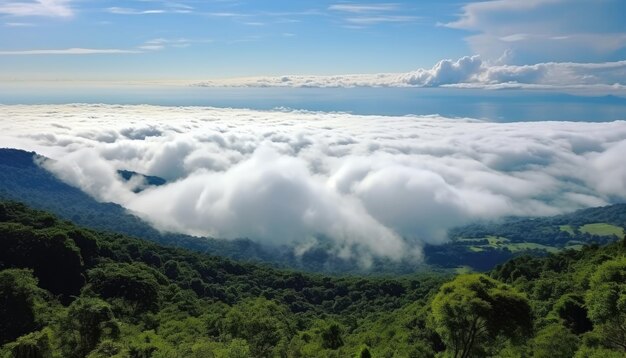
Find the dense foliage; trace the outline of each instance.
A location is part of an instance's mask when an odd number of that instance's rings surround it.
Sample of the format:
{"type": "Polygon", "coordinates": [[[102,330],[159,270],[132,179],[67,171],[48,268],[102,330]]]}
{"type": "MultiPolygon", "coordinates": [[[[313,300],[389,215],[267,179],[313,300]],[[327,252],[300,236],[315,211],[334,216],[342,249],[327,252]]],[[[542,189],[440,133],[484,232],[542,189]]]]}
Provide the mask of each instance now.
{"type": "Polygon", "coordinates": [[[601,247],[591,246],[544,257],[521,256],[496,268],[489,274],[466,274],[454,276],[417,274],[398,278],[331,277],[283,270],[170,248],[116,234],[90,231],[13,201],[0,203],[0,357],[385,357],[486,357],[622,357],[626,352],[626,244],[624,240],[601,247]]]}

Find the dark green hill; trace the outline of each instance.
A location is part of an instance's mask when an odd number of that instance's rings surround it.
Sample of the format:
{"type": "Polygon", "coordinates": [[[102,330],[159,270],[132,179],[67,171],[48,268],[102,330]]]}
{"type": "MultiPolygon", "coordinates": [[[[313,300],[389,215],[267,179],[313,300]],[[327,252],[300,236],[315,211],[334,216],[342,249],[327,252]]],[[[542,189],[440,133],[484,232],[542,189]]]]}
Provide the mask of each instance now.
{"type": "Polygon", "coordinates": [[[115,357],[119,358],[152,357],[420,357],[448,356],[479,357],[624,357],[626,346],[626,239],[603,246],[594,245],[542,257],[522,256],[499,266],[488,275],[472,274],[461,275],[421,274],[399,278],[335,277],[281,270],[159,245],[122,235],[88,230],[14,202],[0,202],[0,357],[115,357]]]}
{"type": "MultiPolygon", "coordinates": [[[[99,230],[112,231],[153,241],[161,244],[186,247],[197,251],[210,253],[242,260],[269,260],[269,254],[258,245],[249,240],[217,240],[209,238],[201,238],[185,235],[166,233],[161,233],[139,218],[131,214],[119,205],[111,203],[100,203],[79,189],[66,184],[37,164],[35,160],[47,160],[35,153],[12,149],[0,149],[0,198],[8,199],[23,202],[35,208],[49,211],[65,219],[80,225],[99,230]]],[[[151,180],[161,184],[154,176],[151,180]]],[[[129,178],[134,174],[128,171],[129,178]]]]}
{"type": "Polygon", "coordinates": [[[428,274],[399,279],[346,277],[336,278],[290,271],[281,271],[265,266],[235,262],[218,256],[209,256],[180,249],[160,247],[155,244],[117,234],[99,232],[80,228],[44,212],[32,210],[20,203],[0,201],[0,304],[0,346],[25,334],[45,327],[58,335],[55,348],[65,356],[82,356],[93,349],[101,339],[133,340],[131,350],[163,350],[168,357],[166,346],[176,347],[184,342],[187,350],[192,350],[200,332],[189,335],[200,328],[204,341],[213,340],[215,350],[231,348],[217,344],[239,337],[247,337],[246,345],[255,357],[275,349],[286,350],[287,346],[280,346],[300,331],[322,324],[329,325],[335,320],[324,322],[327,318],[344,316],[342,330],[369,315],[392,311],[412,302],[422,300],[443,281],[444,276],[428,274]],[[82,322],[73,322],[75,310],[86,309],[85,315],[97,315],[89,319],[104,320],[121,332],[111,332],[101,327],[101,323],[89,329],[102,331],[90,342],[67,342],[63,331],[82,322]],[[144,342],[142,336],[155,336],[155,330],[160,334],[170,331],[170,344],[154,338],[144,342]]]}

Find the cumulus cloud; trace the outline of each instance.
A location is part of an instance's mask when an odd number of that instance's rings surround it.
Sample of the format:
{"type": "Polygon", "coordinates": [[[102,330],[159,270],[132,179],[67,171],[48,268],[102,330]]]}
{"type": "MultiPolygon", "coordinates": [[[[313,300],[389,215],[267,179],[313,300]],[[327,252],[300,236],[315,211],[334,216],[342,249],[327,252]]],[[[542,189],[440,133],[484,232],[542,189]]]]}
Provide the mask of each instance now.
{"type": "Polygon", "coordinates": [[[478,219],[492,219],[512,215],[551,215],[586,207],[626,200],[626,166],[622,160],[626,147],[626,122],[594,123],[553,122],[494,123],[427,116],[390,117],[294,111],[265,111],[188,107],[119,106],[102,105],[49,105],[41,106],[1,106],[0,139],[3,145],[33,150],[56,160],[44,166],[63,180],[84,190],[99,200],[117,202],[160,229],[227,239],[245,236],[262,243],[293,246],[300,253],[312,247],[319,240],[330,243],[330,250],[344,257],[355,255],[366,263],[373,257],[403,258],[419,256],[424,243],[444,243],[448,228],[478,219]],[[121,169],[167,178],[168,184],[139,191],[116,173],[121,169]]]}
{"type": "Polygon", "coordinates": [[[420,69],[406,73],[390,73],[323,76],[307,76],[303,75],[230,79],[195,83],[194,86],[213,87],[227,86],[234,87],[443,87],[464,87],[494,89],[511,88],[546,89],[570,89],[624,93],[626,88],[626,61],[599,63],[580,63],[558,62],[542,63],[531,65],[497,65],[482,60],[479,55],[462,57],[457,60],[442,60],[429,69],[420,69]]]}

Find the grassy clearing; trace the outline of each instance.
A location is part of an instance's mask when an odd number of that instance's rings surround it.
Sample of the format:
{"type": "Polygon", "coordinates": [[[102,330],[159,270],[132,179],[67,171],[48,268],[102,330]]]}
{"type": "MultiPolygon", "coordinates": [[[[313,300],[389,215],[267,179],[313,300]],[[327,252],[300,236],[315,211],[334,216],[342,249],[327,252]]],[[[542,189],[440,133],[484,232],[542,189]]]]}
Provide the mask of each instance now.
{"type": "MultiPolygon", "coordinates": [[[[489,236],[483,238],[465,239],[461,239],[458,241],[471,242],[483,242],[487,240],[489,244],[481,245],[467,245],[468,249],[472,252],[480,252],[492,249],[500,249],[507,248],[512,252],[518,252],[528,250],[544,250],[551,253],[555,253],[560,251],[560,248],[540,244],[534,243],[511,243],[510,240],[504,237],[489,236]]],[[[577,243],[572,243],[572,247],[583,247],[577,243]]]]}
{"type": "Polygon", "coordinates": [[[480,242],[486,238],[456,238],[454,241],[466,243],[480,242]]]}
{"type": "Polygon", "coordinates": [[[476,242],[481,242],[485,240],[487,240],[491,246],[492,245],[501,244],[509,242],[509,239],[503,237],[489,236],[485,236],[487,237],[477,238],[457,238],[456,241],[463,242],[469,242],[467,243],[476,242]]]}
{"type": "Polygon", "coordinates": [[[527,250],[533,250],[535,249],[544,250],[551,253],[555,253],[561,250],[558,249],[558,248],[535,243],[510,243],[503,246],[507,247],[510,251],[515,252],[527,250]]]}
{"type": "Polygon", "coordinates": [[[573,236],[575,233],[574,229],[569,225],[562,225],[559,227],[560,231],[563,231],[568,233],[573,236]]]}
{"type": "Polygon", "coordinates": [[[474,272],[472,268],[469,266],[459,266],[454,269],[454,272],[459,275],[464,274],[468,274],[474,272]]]}
{"type": "Polygon", "coordinates": [[[588,233],[593,235],[606,236],[615,235],[621,238],[624,234],[624,229],[617,226],[604,223],[596,223],[592,224],[588,224],[583,226],[578,229],[584,233],[588,233]]]}
{"type": "Polygon", "coordinates": [[[510,242],[508,241],[510,240],[504,237],[489,236],[484,239],[487,239],[490,245],[495,246],[496,246],[510,242]]]}

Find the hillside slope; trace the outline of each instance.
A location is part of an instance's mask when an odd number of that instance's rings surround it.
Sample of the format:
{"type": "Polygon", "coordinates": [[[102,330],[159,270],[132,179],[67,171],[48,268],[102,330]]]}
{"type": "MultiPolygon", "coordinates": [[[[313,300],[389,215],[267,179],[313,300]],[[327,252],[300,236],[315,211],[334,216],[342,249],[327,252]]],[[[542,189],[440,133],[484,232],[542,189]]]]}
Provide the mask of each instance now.
{"type": "MultiPolygon", "coordinates": [[[[64,183],[35,162],[35,158],[46,159],[33,152],[11,149],[0,149],[0,198],[23,202],[35,208],[49,211],[65,219],[80,225],[99,230],[107,230],[141,238],[167,245],[182,246],[201,252],[206,252],[241,260],[269,260],[269,254],[259,246],[248,240],[217,240],[209,238],[199,238],[186,235],[167,233],[161,233],[144,221],[130,213],[121,206],[113,203],[100,203],[79,189],[64,183]]],[[[135,173],[129,172],[123,172],[127,177],[135,173]]],[[[156,179],[150,177],[152,181],[156,181],[160,185],[156,179]]]]}
{"type": "Polygon", "coordinates": [[[20,203],[4,202],[0,204],[0,357],[315,357],[431,357],[435,356],[500,357],[622,357],[626,352],[626,306],[626,240],[604,246],[590,246],[540,258],[523,256],[497,267],[489,275],[458,275],[422,274],[398,279],[353,277],[336,278],[274,269],[157,245],[117,234],[103,233],[80,228],[44,212],[32,210],[20,203]]]}

